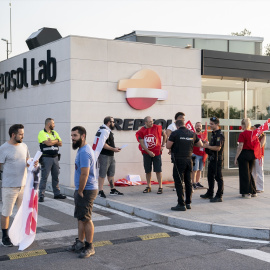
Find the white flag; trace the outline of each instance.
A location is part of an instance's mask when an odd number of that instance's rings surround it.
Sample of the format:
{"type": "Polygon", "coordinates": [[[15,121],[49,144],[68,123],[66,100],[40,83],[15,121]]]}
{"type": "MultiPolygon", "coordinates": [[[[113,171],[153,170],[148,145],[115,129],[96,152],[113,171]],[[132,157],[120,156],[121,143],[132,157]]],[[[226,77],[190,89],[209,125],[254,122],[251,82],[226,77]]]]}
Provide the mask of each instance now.
{"type": "Polygon", "coordinates": [[[40,178],[40,167],[34,168],[34,162],[39,159],[42,153],[38,151],[35,156],[28,169],[26,184],[24,191],[23,200],[20,208],[19,208],[9,231],[9,235],[12,243],[16,246],[19,246],[19,250],[23,250],[32,244],[35,238],[37,225],[38,209],[38,190],[40,178]]]}
{"type": "Polygon", "coordinates": [[[103,147],[105,143],[108,138],[111,131],[107,126],[103,124],[99,129],[96,134],[93,145],[92,149],[94,150],[95,156],[95,161],[97,161],[101,151],[102,151],[103,147]]]}

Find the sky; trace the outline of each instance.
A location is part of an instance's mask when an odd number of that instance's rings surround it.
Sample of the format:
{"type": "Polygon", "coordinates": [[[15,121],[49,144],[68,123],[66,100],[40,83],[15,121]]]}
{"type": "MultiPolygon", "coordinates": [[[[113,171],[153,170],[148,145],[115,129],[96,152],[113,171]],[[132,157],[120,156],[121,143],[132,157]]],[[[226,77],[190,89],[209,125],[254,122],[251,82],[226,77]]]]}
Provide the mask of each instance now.
{"type": "MultiPolygon", "coordinates": [[[[10,40],[10,1],[12,8],[12,52],[9,57],[28,51],[25,41],[31,34],[41,28],[46,27],[56,28],[63,37],[73,35],[112,39],[131,32],[134,30],[157,31],[189,33],[230,35],[233,32],[240,32],[245,28],[251,31],[251,36],[264,37],[263,47],[270,43],[270,29],[269,20],[270,0],[235,0],[231,1],[227,0],[45,0],[0,0],[0,38],[2,38],[10,40]]],[[[6,58],[6,43],[0,39],[0,62],[6,58]]]]}

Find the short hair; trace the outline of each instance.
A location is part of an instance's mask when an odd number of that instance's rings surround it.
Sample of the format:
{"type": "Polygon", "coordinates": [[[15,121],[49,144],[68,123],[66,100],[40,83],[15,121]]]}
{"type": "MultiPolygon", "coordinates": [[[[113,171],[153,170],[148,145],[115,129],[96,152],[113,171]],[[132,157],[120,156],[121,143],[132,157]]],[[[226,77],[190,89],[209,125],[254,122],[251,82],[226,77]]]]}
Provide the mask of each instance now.
{"type": "Polygon", "coordinates": [[[260,127],[262,125],[260,124],[255,124],[254,126],[256,129],[260,127]]]}
{"type": "Polygon", "coordinates": [[[178,127],[185,126],[185,124],[184,120],[177,120],[175,124],[177,128],[178,127]]]}
{"type": "Polygon", "coordinates": [[[78,130],[78,133],[81,135],[85,135],[85,139],[86,137],[86,133],[87,135],[86,130],[84,127],[80,126],[76,126],[72,128],[71,131],[75,131],[78,130]]]}
{"type": "Polygon", "coordinates": [[[241,125],[243,125],[247,128],[245,129],[250,129],[251,127],[251,122],[250,118],[245,118],[241,120],[241,125]]]}
{"type": "Polygon", "coordinates": [[[219,125],[220,121],[219,123],[219,118],[218,118],[214,116],[215,117],[211,117],[210,120],[210,121],[214,122],[214,123],[219,125]]]}
{"type": "Polygon", "coordinates": [[[198,124],[203,124],[201,122],[197,122],[196,121],[195,126],[198,124]]]}
{"type": "Polygon", "coordinates": [[[15,135],[18,134],[18,130],[20,129],[24,129],[24,126],[21,124],[16,124],[12,125],[9,129],[9,135],[11,139],[13,132],[15,135]]]}
{"type": "Polygon", "coordinates": [[[144,123],[148,121],[148,118],[152,118],[150,116],[146,116],[144,119],[144,123]]]}
{"type": "Polygon", "coordinates": [[[179,112],[175,114],[175,120],[180,116],[184,116],[186,115],[182,112],[179,112]]]}
{"type": "Polygon", "coordinates": [[[47,125],[51,120],[55,120],[52,118],[47,118],[45,121],[45,125],[47,125]]]}
{"type": "Polygon", "coordinates": [[[104,118],[104,123],[105,125],[109,122],[112,120],[110,119],[114,117],[108,116],[104,118]]]}

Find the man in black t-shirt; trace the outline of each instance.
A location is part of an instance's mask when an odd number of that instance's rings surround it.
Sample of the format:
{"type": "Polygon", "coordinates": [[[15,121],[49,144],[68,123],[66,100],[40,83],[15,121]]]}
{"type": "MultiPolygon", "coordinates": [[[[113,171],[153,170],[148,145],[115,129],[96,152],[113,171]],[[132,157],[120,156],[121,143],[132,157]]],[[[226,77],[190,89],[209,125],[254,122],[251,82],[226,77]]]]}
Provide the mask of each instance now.
{"type": "Polygon", "coordinates": [[[114,153],[116,152],[120,152],[122,148],[115,147],[114,138],[114,134],[110,131],[113,130],[115,126],[113,117],[108,116],[104,118],[104,123],[103,127],[109,130],[110,132],[109,136],[104,145],[102,151],[101,151],[98,159],[99,165],[99,180],[98,178],[99,186],[99,192],[98,196],[106,199],[106,195],[104,194],[103,187],[106,176],[107,175],[111,190],[110,195],[122,195],[124,194],[115,189],[114,185],[115,165],[114,153]]]}
{"type": "Polygon", "coordinates": [[[186,211],[186,209],[191,209],[192,185],[191,180],[192,164],[192,160],[191,158],[193,150],[193,146],[202,147],[203,145],[201,141],[194,132],[191,131],[186,128],[183,120],[177,120],[176,123],[177,130],[172,132],[168,140],[166,145],[167,149],[171,149],[174,159],[173,177],[174,177],[176,191],[178,198],[178,202],[177,206],[171,208],[171,210],[176,211],[186,211]],[[186,200],[184,200],[183,181],[185,182],[185,186],[186,200]]]}

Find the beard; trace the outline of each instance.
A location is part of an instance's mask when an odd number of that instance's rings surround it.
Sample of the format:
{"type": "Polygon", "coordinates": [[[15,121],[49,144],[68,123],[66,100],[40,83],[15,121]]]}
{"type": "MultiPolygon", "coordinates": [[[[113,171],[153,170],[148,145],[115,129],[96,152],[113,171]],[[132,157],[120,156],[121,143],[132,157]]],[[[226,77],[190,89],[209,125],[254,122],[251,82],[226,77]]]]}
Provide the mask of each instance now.
{"type": "Polygon", "coordinates": [[[15,139],[16,143],[22,143],[22,139],[15,139]]]}
{"type": "Polygon", "coordinates": [[[196,132],[200,133],[198,132],[201,132],[201,129],[199,128],[197,128],[196,131],[196,132]]]}
{"type": "Polygon", "coordinates": [[[54,130],[54,127],[51,125],[49,126],[50,130],[54,130]]]}
{"type": "Polygon", "coordinates": [[[111,124],[110,124],[109,128],[112,130],[114,130],[115,126],[111,124]]]}
{"type": "Polygon", "coordinates": [[[82,140],[80,137],[80,139],[74,142],[72,142],[72,148],[75,150],[79,148],[82,144],[82,140]]]}

